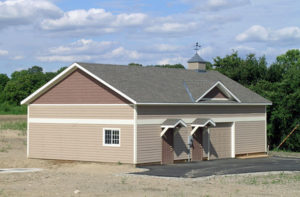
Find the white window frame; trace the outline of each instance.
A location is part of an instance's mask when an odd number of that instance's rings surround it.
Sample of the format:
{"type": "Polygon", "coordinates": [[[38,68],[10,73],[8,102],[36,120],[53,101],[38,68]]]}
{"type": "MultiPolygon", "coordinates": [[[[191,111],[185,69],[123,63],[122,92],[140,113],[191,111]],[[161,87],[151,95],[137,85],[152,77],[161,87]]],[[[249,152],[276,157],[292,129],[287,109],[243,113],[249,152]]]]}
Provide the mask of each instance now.
{"type": "MultiPolygon", "coordinates": [[[[119,128],[103,128],[103,134],[102,136],[103,140],[102,138],[103,144],[103,146],[118,147],[120,147],[121,143],[121,129],[119,128]],[[105,131],[108,130],[118,130],[119,132],[119,144],[106,144],[105,141],[105,131]]],[[[110,136],[112,137],[112,135],[110,136]]],[[[114,139],[110,139],[112,140],[114,139]]]]}

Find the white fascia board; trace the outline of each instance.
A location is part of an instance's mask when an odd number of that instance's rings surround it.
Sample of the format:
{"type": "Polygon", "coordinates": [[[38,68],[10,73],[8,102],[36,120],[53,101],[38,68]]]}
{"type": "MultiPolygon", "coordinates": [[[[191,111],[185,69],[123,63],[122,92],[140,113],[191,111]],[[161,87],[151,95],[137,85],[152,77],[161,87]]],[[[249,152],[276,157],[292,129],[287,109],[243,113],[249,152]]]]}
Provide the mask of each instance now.
{"type": "Polygon", "coordinates": [[[160,136],[161,138],[169,128],[170,127],[165,127],[161,133],[160,136]]]}
{"type": "MultiPolygon", "coordinates": [[[[199,125],[195,126],[194,127],[192,130],[190,135],[192,136],[199,127],[202,127],[199,125]]],[[[192,126],[193,128],[193,125],[192,126]]]]}
{"type": "Polygon", "coordinates": [[[210,88],[201,96],[195,101],[198,102],[207,94],[214,88],[219,85],[229,93],[234,99],[240,103],[242,102],[227,88],[225,86],[221,81],[218,81],[210,88]]]}
{"type": "Polygon", "coordinates": [[[179,124],[184,125],[182,126],[187,127],[186,123],[181,120],[177,121],[174,125],[163,125],[160,127],[165,128],[167,127],[168,128],[174,128],[179,124]]]}
{"type": "Polygon", "coordinates": [[[245,106],[251,105],[251,106],[255,105],[259,106],[260,105],[264,106],[268,105],[272,105],[272,103],[137,103],[137,105],[144,105],[151,106],[155,105],[170,106],[193,106],[198,105],[203,106],[201,105],[220,106],[234,106],[238,105],[245,106]]]}
{"type": "Polygon", "coordinates": [[[203,124],[191,124],[192,127],[204,127],[209,123],[211,123],[215,128],[216,124],[214,121],[210,120],[209,120],[207,121],[203,124]]]}
{"type": "Polygon", "coordinates": [[[83,71],[95,79],[109,88],[120,95],[134,104],[136,104],[136,101],[131,98],[119,90],[112,86],[108,83],[103,80],[92,73],[78,64],[76,63],[74,63],[66,69],[51,80],[44,85],[29,96],[28,97],[21,101],[21,105],[26,104],[27,104],[35,98],[43,93],[44,93],[45,90],[49,90],[46,88],[54,86],[57,82],[59,82],[62,77],[70,73],[76,69],[77,68],[83,71]]]}

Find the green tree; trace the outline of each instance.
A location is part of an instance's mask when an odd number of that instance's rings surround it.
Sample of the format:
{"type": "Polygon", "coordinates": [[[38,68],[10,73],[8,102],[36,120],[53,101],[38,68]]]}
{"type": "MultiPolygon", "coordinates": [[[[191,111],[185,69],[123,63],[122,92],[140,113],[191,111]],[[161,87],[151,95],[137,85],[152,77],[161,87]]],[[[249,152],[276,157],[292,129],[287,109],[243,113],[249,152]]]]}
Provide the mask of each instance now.
{"type": "Polygon", "coordinates": [[[5,86],[9,80],[8,76],[5,74],[0,74],[0,92],[2,92],[5,86]]]}
{"type": "Polygon", "coordinates": [[[128,66],[138,66],[142,67],[144,65],[137,63],[129,63],[128,66]]]}
{"type": "MultiPolygon", "coordinates": [[[[240,83],[246,86],[266,98],[272,101],[272,105],[267,107],[268,123],[267,127],[268,133],[268,142],[271,148],[276,148],[279,144],[300,121],[300,50],[290,50],[283,54],[277,57],[275,62],[268,67],[264,56],[262,57],[256,58],[254,54],[247,55],[245,59],[239,57],[237,52],[235,52],[222,58],[218,57],[214,59],[213,67],[217,70],[240,83]]],[[[285,143],[282,148],[287,150],[300,151],[300,132],[295,132],[285,143]]]]}

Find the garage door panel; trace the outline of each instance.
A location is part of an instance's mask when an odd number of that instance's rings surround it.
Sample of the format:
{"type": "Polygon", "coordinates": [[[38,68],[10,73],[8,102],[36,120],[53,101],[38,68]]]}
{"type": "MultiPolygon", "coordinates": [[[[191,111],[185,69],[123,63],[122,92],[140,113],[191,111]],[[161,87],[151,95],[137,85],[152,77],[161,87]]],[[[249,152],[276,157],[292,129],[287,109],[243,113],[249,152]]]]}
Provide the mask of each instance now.
{"type": "Polygon", "coordinates": [[[210,159],[224,158],[228,158],[231,157],[231,123],[219,123],[215,126],[217,127],[211,127],[210,130],[210,159]]]}
{"type": "Polygon", "coordinates": [[[248,122],[236,122],[235,127],[235,139],[236,145],[235,149],[237,154],[253,153],[258,152],[265,152],[265,121],[250,121],[248,122]]]}

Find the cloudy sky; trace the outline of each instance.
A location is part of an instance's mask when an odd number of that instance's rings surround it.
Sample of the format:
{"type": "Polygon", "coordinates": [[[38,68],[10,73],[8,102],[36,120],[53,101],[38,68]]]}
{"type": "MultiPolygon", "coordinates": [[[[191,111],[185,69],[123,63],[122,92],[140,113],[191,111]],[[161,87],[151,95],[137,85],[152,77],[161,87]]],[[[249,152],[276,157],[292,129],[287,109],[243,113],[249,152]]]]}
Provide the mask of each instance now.
{"type": "Polygon", "coordinates": [[[203,46],[199,52],[204,59],[211,61],[214,57],[229,54],[234,50],[238,50],[241,55],[252,53],[266,56],[269,63],[275,60],[276,56],[291,48],[300,48],[300,1],[294,0],[153,0],[86,0],[82,1],[68,0],[0,0],[0,73],[7,73],[37,65],[44,67],[46,71],[54,71],[63,66],[67,66],[76,61],[106,63],[127,64],[131,62],[137,62],[145,65],[154,64],[181,63],[185,65],[187,60],[193,55],[193,45],[198,42],[203,46]]]}

